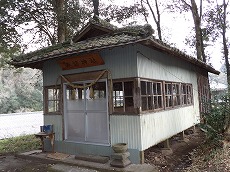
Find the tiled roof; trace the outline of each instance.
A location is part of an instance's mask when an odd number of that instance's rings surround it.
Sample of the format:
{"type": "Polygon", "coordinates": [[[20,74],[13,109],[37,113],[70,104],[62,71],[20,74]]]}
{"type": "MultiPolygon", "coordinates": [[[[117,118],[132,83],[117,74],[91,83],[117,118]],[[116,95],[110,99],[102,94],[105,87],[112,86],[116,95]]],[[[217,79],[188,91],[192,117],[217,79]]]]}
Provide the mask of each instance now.
{"type": "Polygon", "coordinates": [[[140,41],[142,37],[137,35],[133,35],[125,33],[118,33],[120,34],[109,35],[102,37],[94,38],[87,40],[75,43],[68,43],[60,44],[46,48],[41,49],[27,54],[16,57],[13,60],[13,64],[17,66],[18,65],[25,65],[28,63],[32,63],[45,60],[50,59],[64,55],[68,54],[79,53],[87,51],[95,50],[100,49],[122,45],[129,44],[133,42],[140,41]]]}
{"type": "Polygon", "coordinates": [[[47,60],[74,54],[109,48],[131,44],[136,43],[140,43],[144,45],[159,49],[161,51],[175,56],[198,66],[205,69],[210,72],[217,74],[220,74],[215,69],[201,61],[187,55],[183,52],[176,48],[174,48],[167,44],[159,40],[154,38],[152,35],[154,31],[150,25],[146,25],[142,26],[131,26],[120,28],[109,26],[114,33],[110,33],[96,37],[91,38],[75,43],[71,42],[67,42],[59,44],[38,50],[30,53],[15,57],[11,63],[17,67],[22,67],[20,66],[29,67],[40,68],[42,67],[37,65],[42,62],[47,60]]]}

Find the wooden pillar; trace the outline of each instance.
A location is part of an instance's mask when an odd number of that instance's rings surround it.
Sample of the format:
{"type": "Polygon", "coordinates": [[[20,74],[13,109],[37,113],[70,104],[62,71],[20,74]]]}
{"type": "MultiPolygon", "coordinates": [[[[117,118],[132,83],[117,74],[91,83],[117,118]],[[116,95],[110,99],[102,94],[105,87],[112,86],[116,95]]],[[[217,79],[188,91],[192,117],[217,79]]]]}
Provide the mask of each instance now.
{"type": "Polygon", "coordinates": [[[196,131],[196,126],[194,124],[193,129],[194,134],[196,131]]]}
{"type": "Polygon", "coordinates": [[[164,148],[169,149],[170,149],[170,146],[169,139],[166,139],[164,142],[164,148]]]}
{"type": "Polygon", "coordinates": [[[180,140],[185,140],[185,134],[183,130],[180,134],[180,140]]]}
{"type": "Polygon", "coordinates": [[[140,151],[140,164],[144,164],[145,160],[144,155],[144,151],[140,151]]]}

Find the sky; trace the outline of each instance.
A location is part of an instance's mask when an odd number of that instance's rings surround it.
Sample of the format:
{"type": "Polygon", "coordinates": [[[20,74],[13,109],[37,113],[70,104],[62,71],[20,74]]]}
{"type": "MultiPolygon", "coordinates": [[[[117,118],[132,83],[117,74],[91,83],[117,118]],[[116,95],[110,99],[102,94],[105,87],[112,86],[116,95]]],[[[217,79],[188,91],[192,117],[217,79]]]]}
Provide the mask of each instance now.
{"type": "MultiPolygon", "coordinates": [[[[192,31],[193,23],[192,18],[192,14],[189,12],[183,15],[174,15],[163,12],[161,15],[162,26],[163,30],[163,36],[162,34],[163,39],[167,40],[167,42],[171,43],[177,48],[178,48],[183,51],[186,51],[187,54],[192,56],[195,57],[195,48],[191,49],[185,44],[185,40],[186,36],[190,35],[195,31],[192,31]]],[[[215,45],[208,48],[211,55],[210,63],[215,69],[219,70],[220,68],[223,63],[221,56],[222,56],[221,51],[221,47],[220,43],[215,45]]],[[[114,4],[127,5],[133,4],[131,3],[138,1],[136,0],[112,0],[113,5],[114,4]]],[[[136,20],[138,24],[143,25],[141,24],[145,24],[145,22],[144,18],[138,17],[134,17],[130,20],[136,20]]],[[[28,52],[29,51],[33,51],[41,47],[39,46],[41,45],[30,44],[28,52]]],[[[153,20],[150,20],[150,23],[155,30],[155,34],[156,33],[156,29],[155,24],[153,20]]],[[[25,40],[28,40],[32,38],[32,34],[31,36],[27,34],[24,37],[25,40]]],[[[111,1],[101,0],[100,1],[100,2],[104,2],[106,4],[111,4],[111,1]]]]}
{"type": "MultiPolygon", "coordinates": [[[[182,14],[173,15],[166,12],[162,12],[164,13],[161,13],[161,19],[162,27],[164,31],[162,37],[166,39],[168,43],[172,43],[176,48],[178,48],[183,51],[186,51],[187,54],[196,57],[195,52],[195,47],[192,49],[185,44],[185,37],[194,33],[194,31],[192,31],[193,25],[193,21],[191,12],[189,12],[182,14]]],[[[208,47],[207,48],[208,51],[211,57],[209,62],[215,69],[219,70],[221,67],[223,63],[221,51],[221,45],[219,44],[215,44],[215,45],[208,47]]],[[[137,2],[139,0],[113,0],[113,3],[116,4],[119,2],[119,4],[129,5],[133,3],[133,2],[137,2]]],[[[136,18],[134,19],[138,21],[138,24],[145,24],[145,21],[142,19],[136,18]]],[[[153,20],[151,21],[150,19],[150,23],[155,30],[155,34],[156,32],[156,28],[153,20]]],[[[162,2],[161,0],[158,0],[158,2],[162,2]]],[[[166,3],[167,3],[167,1],[163,1],[166,3]]],[[[110,3],[112,2],[108,2],[106,3],[110,3]]]]}

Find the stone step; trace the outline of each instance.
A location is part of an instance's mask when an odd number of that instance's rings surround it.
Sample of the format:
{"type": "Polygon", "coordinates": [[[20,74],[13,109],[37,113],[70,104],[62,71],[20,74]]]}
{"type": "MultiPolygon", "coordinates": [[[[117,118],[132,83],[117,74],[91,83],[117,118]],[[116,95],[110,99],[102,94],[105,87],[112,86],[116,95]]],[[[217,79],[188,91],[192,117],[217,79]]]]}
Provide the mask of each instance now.
{"type": "Polygon", "coordinates": [[[80,160],[91,162],[94,162],[104,164],[108,162],[109,161],[109,157],[100,156],[92,155],[86,155],[80,154],[82,155],[77,155],[76,154],[75,159],[80,160]]]}

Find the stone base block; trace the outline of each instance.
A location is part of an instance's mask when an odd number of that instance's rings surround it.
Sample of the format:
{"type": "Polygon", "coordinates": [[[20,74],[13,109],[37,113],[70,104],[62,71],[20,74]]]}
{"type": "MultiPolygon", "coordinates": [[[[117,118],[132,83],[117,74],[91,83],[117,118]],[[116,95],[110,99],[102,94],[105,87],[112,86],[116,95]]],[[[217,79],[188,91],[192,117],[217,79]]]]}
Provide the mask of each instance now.
{"type": "Polygon", "coordinates": [[[118,160],[116,159],[114,160],[109,164],[114,167],[123,168],[131,164],[131,161],[128,159],[122,160],[118,160]]]}
{"type": "Polygon", "coordinates": [[[130,153],[128,152],[124,152],[126,153],[115,153],[111,156],[113,160],[114,159],[121,160],[127,159],[130,155],[130,153]]]}

